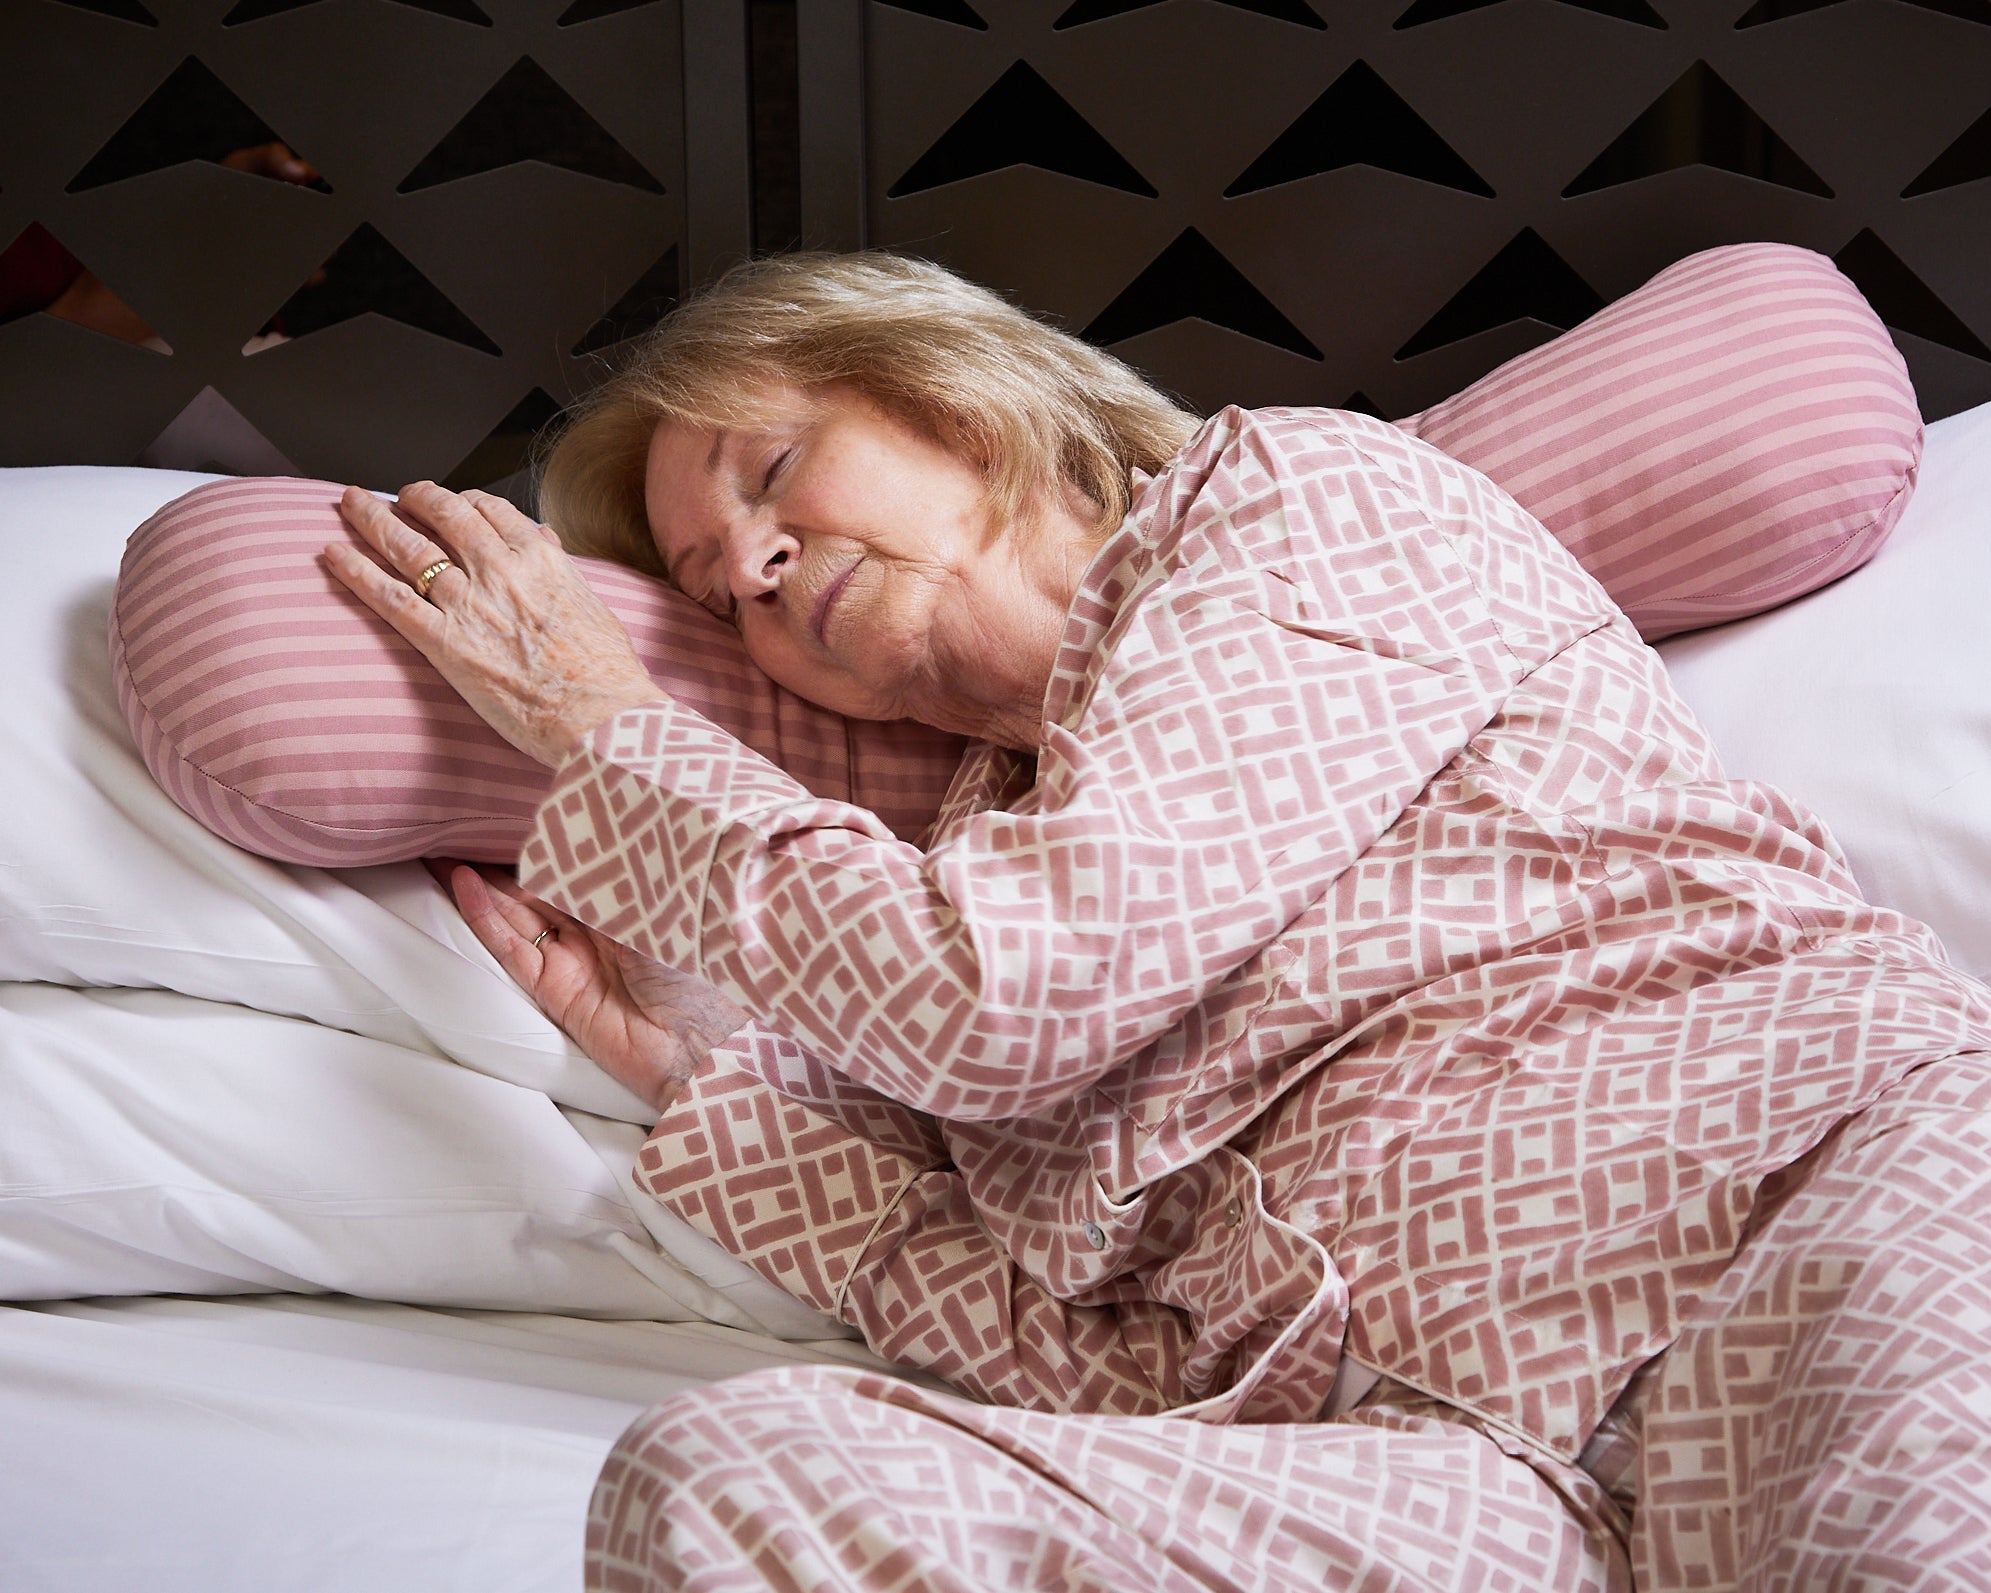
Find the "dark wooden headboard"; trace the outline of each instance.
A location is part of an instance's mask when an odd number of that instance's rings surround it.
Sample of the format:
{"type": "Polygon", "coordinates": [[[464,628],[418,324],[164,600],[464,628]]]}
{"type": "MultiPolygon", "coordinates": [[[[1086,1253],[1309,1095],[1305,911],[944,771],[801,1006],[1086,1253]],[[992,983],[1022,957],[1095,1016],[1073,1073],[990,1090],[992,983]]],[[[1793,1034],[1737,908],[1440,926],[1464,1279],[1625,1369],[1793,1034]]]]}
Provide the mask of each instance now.
{"type": "Polygon", "coordinates": [[[1197,405],[1320,402],[1399,416],[1444,396],[1694,250],[1739,239],[1784,238],[1835,258],[1893,327],[1930,419],[1991,399],[1991,0],[65,0],[0,0],[0,464],[158,462],[313,474],[390,486],[417,476],[525,491],[518,472],[533,433],[614,359],[618,342],[725,264],[755,249],[882,245],[931,255],[1106,344],[1197,405]],[[65,260],[124,323],[47,310],[7,282],[65,260]],[[312,175],[237,170],[270,143],[291,149],[312,175]]]}

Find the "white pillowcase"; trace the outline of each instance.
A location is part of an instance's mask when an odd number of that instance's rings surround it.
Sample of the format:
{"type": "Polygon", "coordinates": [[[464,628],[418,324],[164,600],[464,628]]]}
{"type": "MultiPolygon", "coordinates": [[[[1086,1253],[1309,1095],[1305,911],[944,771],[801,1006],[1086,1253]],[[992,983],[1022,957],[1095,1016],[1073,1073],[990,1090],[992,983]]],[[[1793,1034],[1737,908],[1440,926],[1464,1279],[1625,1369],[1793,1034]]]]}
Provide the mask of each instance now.
{"type": "Polygon", "coordinates": [[[452,1063],[310,1023],[160,991],[73,990],[42,984],[0,984],[0,1298],[36,1299],[131,1293],[338,1292],[415,1304],[637,1317],[677,1314],[630,1257],[655,1249],[608,1168],[543,1095],[491,1080],[452,1063]]]}
{"type": "Polygon", "coordinates": [[[1868,897],[1929,923],[1959,967],[1991,979],[1991,404],[1931,424],[1927,430],[1920,481],[1891,538],[1868,565],[1830,587],[1764,615],[1670,640],[1659,649],[1677,684],[1711,731],[1731,775],[1776,783],[1818,812],[1832,829],[1868,897]]]}
{"type": "Polygon", "coordinates": [[[107,640],[109,604],[125,538],[159,506],[210,477],[133,469],[0,469],[0,767],[7,775],[7,822],[0,830],[0,982],[0,1053],[0,1299],[159,1291],[338,1290],[403,1301],[722,1322],[797,1339],[842,1333],[673,1217],[630,1180],[635,1153],[653,1113],[576,1050],[496,965],[418,863],[334,873],[264,862],[209,834],[167,799],[142,766],[114,699],[107,640]]]}
{"type": "Polygon", "coordinates": [[[173,805],[142,766],[114,698],[107,641],[110,600],[125,539],[155,508],[213,477],[142,469],[56,468],[0,470],[0,681],[0,767],[8,772],[8,824],[0,829],[0,979],[161,988],[297,1016],[449,1058],[593,1113],[645,1124],[655,1115],[566,1041],[484,951],[423,869],[415,863],[333,873],[267,862],[215,837],[173,805]]]}

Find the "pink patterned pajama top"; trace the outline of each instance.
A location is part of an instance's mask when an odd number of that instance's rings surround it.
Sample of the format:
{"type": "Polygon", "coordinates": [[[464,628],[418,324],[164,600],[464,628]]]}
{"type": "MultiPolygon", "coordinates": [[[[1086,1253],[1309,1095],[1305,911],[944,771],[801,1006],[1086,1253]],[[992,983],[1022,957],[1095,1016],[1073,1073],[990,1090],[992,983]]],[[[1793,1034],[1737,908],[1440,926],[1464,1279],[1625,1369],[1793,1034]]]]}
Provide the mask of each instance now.
{"type": "Polygon", "coordinates": [[[642,1178],[671,1208],[797,1295],[859,1328],[874,1347],[1002,1406],[1229,1421],[1301,1422],[1348,1408],[1380,1373],[1551,1463],[1575,1460],[1639,1367],[1666,1349],[1745,1244],[1762,1185],[1924,1063],[1991,1046],[1991,1005],[1917,924],[1863,902],[1827,834],[1776,790],[1730,782],[1649,649],[1569,554],[1491,482],[1386,424],[1336,412],[1226,410],[1150,483],[1092,564],[1069,617],[1036,759],[974,748],[922,848],[899,840],[864,808],[819,799],[710,722],[674,703],[623,713],[560,773],[520,865],[525,886],[644,953],[706,976],[757,1016],[664,1116],[644,1149],[642,1178]]]}

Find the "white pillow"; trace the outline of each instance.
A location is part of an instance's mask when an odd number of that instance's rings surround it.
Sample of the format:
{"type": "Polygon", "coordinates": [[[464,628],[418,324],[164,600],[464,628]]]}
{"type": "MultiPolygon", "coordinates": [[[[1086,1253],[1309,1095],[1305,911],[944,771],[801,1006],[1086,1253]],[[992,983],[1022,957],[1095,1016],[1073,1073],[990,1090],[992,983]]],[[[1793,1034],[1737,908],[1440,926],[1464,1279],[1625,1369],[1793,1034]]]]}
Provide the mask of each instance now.
{"type": "Polygon", "coordinates": [[[1823,816],[1869,897],[1920,919],[1936,930],[1957,966],[1991,979],[1991,403],[1928,427],[1919,484],[1892,536],[1869,564],[1828,588],[1763,615],[1669,641],[1659,649],[1677,684],[1711,731],[1731,776],[1771,781],[1823,816]]]}
{"type": "Polygon", "coordinates": [[[654,1248],[607,1166],[546,1098],[437,1059],[319,1025],[160,991],[73,990],[42,984],[0,984],[0,1299],[41,1299],[134,1293],[339,1292],[416,1304],[645,1317],[675,1314],[630,1256],[654,1248]]]}
{"type": "Polygon", "coordinates": [[[643,1128],[558,1109],[542,1094],[482,1076],[448,1061],[308,1022],[161,991],[90,990],[0,983],[0,1300],[34,1300],[145,1293],[331,1292],[433,1307],[514,1310],[659,1321],[708,1320],[784,1338],[825,1338],[842,1332],[679,1223],[632,1183],[643,1128]]]}
{"type": "Polygon", "coordinates": [[[336,873],[263,861],[215,837],[174,806],[143,768],[115,699],[108,654],[108,610],[126,537],[160,505],[213,478],[180,472],[78,467],[0,471],[0,767],[7,771],[8,823],[0,828],[0,979],[161,988],[305,1018],[449,1058],[590,1112],[646,1124],[655,1114],[569,1044],[490,958],[417,863],[336,873]]]}
{"type": "Polygon", "coordinates": [[[574,1049],[487,955],[418,863],[336,873],[264,862],[209,834],[165,797],[142,766],[113,694],[107,638],[109,604],[125,539],[153,510],[210,477],[133,469],[0,469],[0,765],[7,779],[6,823],[0,826],[0,982],[0,1061],[0,1298],[193,1290],[332,1289],[412,1301],[714,1320],[797,1339],[841,1333],[683,1224],[630,1182],[635,1152],[653,1113],[574,1049]],[[67,987],[137,987],[96,997],[67,987]]]}

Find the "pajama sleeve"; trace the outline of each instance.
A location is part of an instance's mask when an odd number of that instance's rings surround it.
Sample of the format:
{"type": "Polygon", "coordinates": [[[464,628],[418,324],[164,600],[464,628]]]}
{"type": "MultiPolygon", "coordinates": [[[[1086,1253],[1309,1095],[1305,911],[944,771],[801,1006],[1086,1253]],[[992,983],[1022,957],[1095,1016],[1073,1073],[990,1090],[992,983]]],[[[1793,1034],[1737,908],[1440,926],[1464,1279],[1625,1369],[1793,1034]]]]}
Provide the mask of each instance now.
{"type": "Polygon", "coordinates": [[[1181,1374],[1190,1328],[1176,1310],[1145,1300],[1079,1306],[1062,1301],[1020,1269],[984,1227],[939,1145],[907,1125],[889,1126],[886,1107],[871,1124],[875,1138],[853,1131],[843,1112],[790,1100],[752,1073],[723,1061],[703,1073],[661,1118],[639,1158],[638,1179],[676,1214],[804,1302],[858,1328],[874,1350],[902,1364],[926,1370],[992,1403],[1042,1410],[1157,1414],[1182,1402],[1181,1374]]]}
{"type": "Polygon", "coordinates": [[[737,630],[679,592],[649,590],[646,599],[662,604],[661,618],[641,637],[641,652],[654,679],[675,700],[696,711],[782,769],[813,794],[873,811],[893,833],[911,841],[924,836],[948,790],[967,744],[964,739],[909,721],[884,722],[856,721],[805,700],[772,680],[752,661],[737,630]]]}

